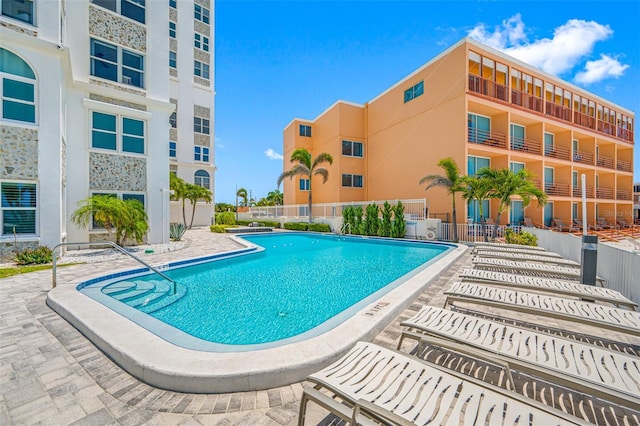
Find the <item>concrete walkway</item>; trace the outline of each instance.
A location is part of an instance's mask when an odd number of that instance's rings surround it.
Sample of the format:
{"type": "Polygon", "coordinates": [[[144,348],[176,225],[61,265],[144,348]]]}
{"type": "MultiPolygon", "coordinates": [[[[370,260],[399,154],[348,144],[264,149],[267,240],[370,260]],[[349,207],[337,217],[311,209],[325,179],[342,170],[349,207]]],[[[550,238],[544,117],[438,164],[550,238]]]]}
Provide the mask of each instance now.
{"type": "MultiPolygon", "coordinates": [[[[41,271],[0,280],[0,425],[27,425],[34,424],[57,425],[131,425],[135,424],[164,425],[295,425],[302,387],[300,383],[263,391],[213,395],[180,393],[154,388],[135,379],[112,362],[89,341],[45,304],[46,294],[51,286],[51,271],[41,271]]],[[[413,315],[425,303],[441,306],[444,300],[442,292],[454,279],[459,268],[470,265],[470,255],[466,254],[426,289],[421,297],[374,340],[381,345],[395,348],[401,331],[399,322],[413,315]]],[[[144,260],[154,264],[238,248],[237,244],[224,235],[211,233],[206,229],[193,229],[185,235],[187,243],[181,251],[144,256],[144,260]]],[[[66,266],[58,270],[58,286],[86,276],[137,265],[130,260],[124,259],[87,265],[66,266]]],[[[332,424],[334,419],[311,405],[311,424],[332,424]]]]}

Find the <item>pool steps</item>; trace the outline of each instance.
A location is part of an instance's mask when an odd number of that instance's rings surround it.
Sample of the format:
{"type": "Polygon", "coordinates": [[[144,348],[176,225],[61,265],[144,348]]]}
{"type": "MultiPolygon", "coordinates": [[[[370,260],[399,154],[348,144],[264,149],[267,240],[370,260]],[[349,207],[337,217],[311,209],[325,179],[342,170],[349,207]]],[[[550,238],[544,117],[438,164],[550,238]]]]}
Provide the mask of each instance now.
{"type": "Polygon", "coordinates": [[[176,289],[176,294],[173,294],[173,285],[167,281],[161,280],[153,280],[147,281],[137,280],[135,281],[122,281],[107,286],[102,290],[104,294],[108,295],[128,305],[146,313],[151,313],[170,305],[175,302],[181,299],[187,292],[186,287],[178,283],[176,289]]]}

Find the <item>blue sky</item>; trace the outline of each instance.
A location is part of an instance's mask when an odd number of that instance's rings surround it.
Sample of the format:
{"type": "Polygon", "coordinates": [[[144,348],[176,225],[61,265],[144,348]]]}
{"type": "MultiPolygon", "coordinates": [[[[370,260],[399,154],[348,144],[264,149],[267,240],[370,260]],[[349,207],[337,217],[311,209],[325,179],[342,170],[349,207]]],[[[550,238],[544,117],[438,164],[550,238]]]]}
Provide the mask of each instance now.
{"type": "MultiPolygon", "coordinates": [[[[412,1],[255,1],[217,0],[215,6],[216,58],[215,143],[217,171],[215,177],[215,201],[234,203],[236,186],[247,188],[256,200],[276,188],[276,181],[283,168],[282,130],[294,118],[313,119],[338,99],[361,103],[367,102],[465,36],[473,37],[628,109],[640,114],[640,1],[412,1]]],[[[640,181],[640,149],[635,148],[634,181],[640,181]]]]}

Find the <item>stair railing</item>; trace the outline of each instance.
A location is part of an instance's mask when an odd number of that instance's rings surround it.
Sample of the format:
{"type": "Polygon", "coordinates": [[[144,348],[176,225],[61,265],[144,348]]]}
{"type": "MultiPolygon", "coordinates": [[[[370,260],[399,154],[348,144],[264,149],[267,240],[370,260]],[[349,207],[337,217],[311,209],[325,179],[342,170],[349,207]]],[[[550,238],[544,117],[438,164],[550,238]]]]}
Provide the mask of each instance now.
{"type": "Polygon", "coordinates": [[[55,288],[57,284],[57,257],[56,250],[60,247],[70,245],[108,245],[122,253],[132,258],[160,276],[172,283],[172,292],[174,296],[176,293],[176,282],[165,274],[131,253],[125,250],[120,246],[110,241],[106,241],[102,242],[74,242],[60,243],[55,246],[52,251],[53,256],[52,279],[52,288],[55,288]]]}

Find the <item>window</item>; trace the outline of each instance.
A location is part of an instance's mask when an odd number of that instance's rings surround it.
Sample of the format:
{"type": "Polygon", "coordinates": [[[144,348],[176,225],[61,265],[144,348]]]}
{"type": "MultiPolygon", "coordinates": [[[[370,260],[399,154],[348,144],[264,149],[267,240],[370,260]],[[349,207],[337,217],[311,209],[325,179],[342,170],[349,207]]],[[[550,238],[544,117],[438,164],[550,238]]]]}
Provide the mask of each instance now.
{"type": "Polygon", "coordinates": [[[170,7],[175,8],[173,9],[177,8],[177,0],[169,0],[169,3],[170,7]]]}
{"type": "Polygon", "coordinates": [[[194,132],[204,134],[208,134],[210,133],[209,120],[204,118],[196,117],[194,117],[194,132]]]}
{"type": "Polygon", "coordinates": [[[36,234],[36,226],[37,188],[35,183],[5,182],[0,182],[1,201],[0,208],[1,212],[2,230],[2,235],[25,234],[36,234]]]}
{"type": "Polygon", "coordinates": [[[477,157],[473,156],[468,156],[468,176],[476,176],[479,170],[485,167],[490,167],[490,158],[477,157]]]}
{"type": "Polygon", "coordinates": [[[404,92],[404,102],[406,103],[414,99],[423,94],[424,90],[424,85],[423,80],[412,87],[408,89],[404,92]]]}
{"type": "Polygon", "coordinates": [[[194,146],[194,161],[210,162],[209,161],[209,147],[197,146],[198,145],[194,146]]]}
{"type": "MultiPolygon", "coordinates": [[[[469,222],[474,223],[481,223],[480,206],[478,200],[470,200],[467,205],[467,217],[469,222]]],[[[490,207],[489,200],[482,200],[482,217],[486,218],[490,217],[490,207]]]]}
{"type": "Polygon", "coordinates": [[[18,56],[7,50],[0,48],[0,85],[1,113],[0,117],[3,119],[20,121],[30,123],[35,123],[35,75],[29,65],[18,56]]]}
{"type": "Polygon", "coordinates": [[[176,38],[176,23],[172,21],[169,21],[169,36],[172,38],[176,38]]]}
{"type": "Polygon", "coordinates": [[[203,188],[210,189],[210,176],[208,172],[204,170],[199,170],[195,172],[194,177],[194,184],[203,187],[203,188]]]}
{"type": "Polygon", "coordinates": [[[194,37],[194,46],[199,49],[203,50],[207,52],[209,51],[209,38],[205,36],[195,32],[194,37]]]}
{"type": "Polygon", "coordinates": [[[490,118],[488,117],[478,115],[469,113],[468,116],[468,138],[469,142],[476,143],[483,143],[490,138],[491,134],[490,130],[491,126],[490,118]]]}
{"type": "Polygon", "coordinates": [[[194,75],[207,79],[209,79],[209,65],[205,63],[203,63],[199,61],[194,61],[194,75]]]}
{"type": "Polygon", "coordinates": [[[95,4],[134,20],[143,24],[145,23],[145,0],[90,0],[95,4]]]}
{"type": "Polygon", "coordinates": [[[310,189],[310,180],[308,179],[302,179],[302,177],[299,181],[299,187],[300,191],[309,191],[310,189]]]}
{"type": "Polygon", "coordinates": [[[171,128],[177,128],[177,111],[175,111],[170,115],[170,119],[169,120],[171,128]]]}
{"type": "Polygon", "coordinates": [[[510,223],[512,226],[521,225],[524,220],[524,205],[523,201],[517,200],[511,201],[510,218],[510,223]]]}
{"type": "Polygon", "coordinates": [[[359,157],[363,157],[363,144],[360,142],[355,142],[343,140],[342,143],[342,155],[346,156],[359,157]]]}
{"type": "Polygon", "coordinates": [[[102,113],[93,111],[92,116],[91,148],[112,150],[140,154],[144,154],[145,150],[145,146],[144,121],[115,115],[102,113]]]}
{"type": "Polygon", "coordinates": [[[554,168],[549,167],[545,167],[544,170],[544,179],[545,185],[548,184],[554,184],[555,179],[554,178],[554,168]]]}
{"type": "Polygon", "coordinates": [[[554,216],[554,211],[553,202],[547,202],[544,207],[544,225],[548,227],[552,226],[551,225],[552,220],[554,216]]]}
{"type": "Polygon", "coordinates": [[[554,149],[554,134],[548,133],[544,133],[544,151],[545,155],[549,155],[553,153],[554,149]]]}
{"type": "Polygon", "coordinates": [[[510,170],[515,173],[517,173],[521,170],[525,168],[525,164],[524,163],[516,162],[510,162],[510,170]]]}
{"type": "Polygon", "coordinates": [[[177,143],[174,141],[170,141],[169,144],[169,157],[172,158],[176,158],[177,156],[177,143]]]}
{"type": "Polygon", "coordinates": [[[345,187],[349,187],[362,188],[363,186],[363,175],[342,174],[342,186],[345,187]]]}
{"type": "Polygon", "coordinates": [[[305,137],[311,137],[311,126],[307,125],[301,125],[303,124],[299,125],[299,135],[305,137]]]}
{"type": "Polygon", "coordinates": [[[578,204],[576,203],[572,203],[572,220],[579,219],[578,212],[578,204]]]}
{"type": "Polygon", "coordinates": [[[34,14],[35,1],[27,0],[2,0],[2,16],[6,16],[29,24],[34,25],[34,14]]]}
{"type": "Polygon", "coordinates": [[[91,75],[110,80],[143,88],[144,86],[144,56],[126,50],[121,47],[93,39],[91,39],[91,75]]]}
{"type": "Polygon", "coordinates": [[[520,125],[514,124],[510,124],[511,144],[511,148],[515,150],[523,150],[525,147],[525,127],[520,125]]]}
{"type": "Polygon", "coordinates": [[[208,9],[197,4],[195,4],[194,7],[194,18],[206,24],[209,24],[209,9],[208,9]]]}
{"type": "Polygon", "coordinates": [[[169,51],[169,65],[170,67],[175,69],[177,66],[177,53],[174,51],[169,51]]]}
{"type": "MultiPolygon", "coordinates": [[[[131,193],[117,192],[107,193],[103,192],[99,193],[95,192],[90,194],[92,196],[107,196],[120,199],[124,201],[131,200],[136,200],[142,204],[143,208],[145,207],[145,193],[131,193]]],[[[96,222],[93,218],[92,220],[91,229],[94,230],[104,230],[104,227],[96,222]]]]}

